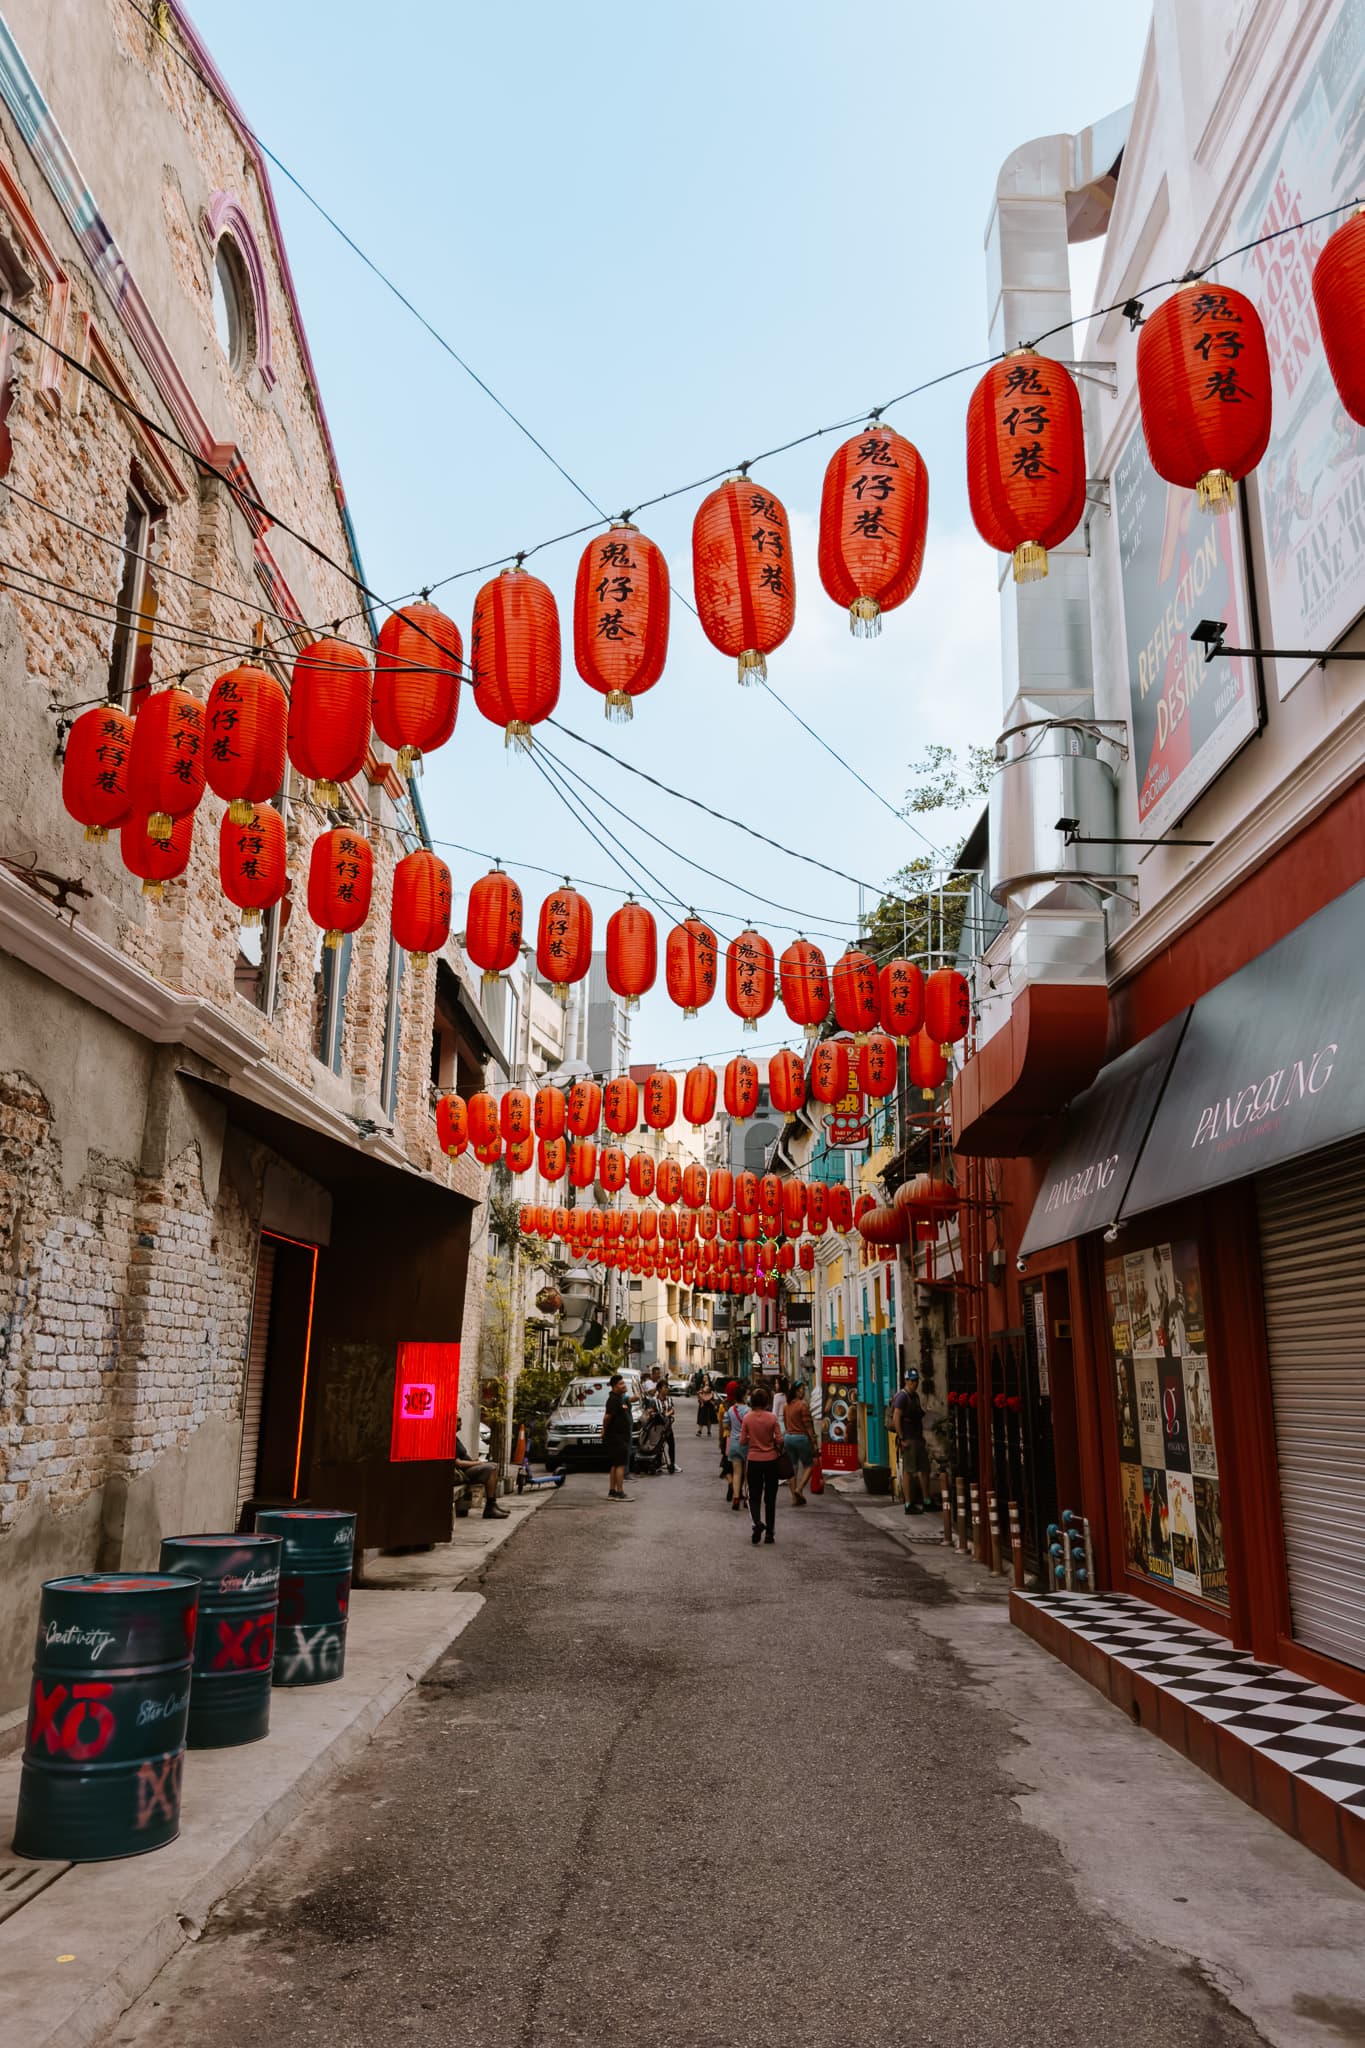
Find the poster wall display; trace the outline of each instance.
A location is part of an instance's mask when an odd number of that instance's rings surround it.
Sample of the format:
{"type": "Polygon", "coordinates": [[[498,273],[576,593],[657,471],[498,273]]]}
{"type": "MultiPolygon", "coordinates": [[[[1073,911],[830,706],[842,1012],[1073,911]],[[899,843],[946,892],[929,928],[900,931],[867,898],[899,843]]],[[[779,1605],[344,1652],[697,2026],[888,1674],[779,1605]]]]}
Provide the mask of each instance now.
{"type": "Polygon", "coordinates": [[[844,1356],[826,1356],[821,1359],[822,1423],[820,1461],[822,1471],[858,1471],[860,1467],[857,1396],[858,1367],[856,1358],[844,1356]]]}
{"type": "Polygon", "coordinates": [[[1204,1309],[1197,1248],[1191,1240],[1147,1246],[1106,1261],[1104,1272],[1120,1469],[1120,1509],[1125,1562],[1130,1572],[1220,1606],[1228,1606],[1227,1570],[1223,1547],[1217,1451],[1209,1383],[1204,1309]]]}
{"type": "MultiPolygon", "coordinates": [[[[1321,343],[1311,290],[1311,275],[1328,236],[1348,217],[1345,212],[1296,233],[1280,234],[1250,252],[1227,278],[1254,299],[1265,323],[1272,375],[1273,424],[1268,448],[1254,479],[1266,556],[1261,645],[1312,650],[1332,646],[1365,608],[1365,429],[1351,420],[1339,401],[1321,343]]],[[[1357,197],[1365,177],[1365,0],[1342,0],[1305,73],[1286,120],[1273,135],[1233,223],[1230,241],[1239,246],[1357,197]]],[[[1284,698],[1313,666],[1301,659],[1274,663],[1278,694],[1284,698]]]]}
{"type": "Polygon", "coordinates": [[[1161,835],[1178,821],[1263,722],[1258,664],[1244,657],[1207,662],[1202,646],[1188,637],[1204,618],[1226,622],[1228,645],[1254,645],[1239,508],[1214,518],[1197,509],[1194,492],[1166,484],[1153,470],[1139,424],[1115,467],[1112,496],[1118,528],[1139,830],[1144,837],[1161,835]]]}

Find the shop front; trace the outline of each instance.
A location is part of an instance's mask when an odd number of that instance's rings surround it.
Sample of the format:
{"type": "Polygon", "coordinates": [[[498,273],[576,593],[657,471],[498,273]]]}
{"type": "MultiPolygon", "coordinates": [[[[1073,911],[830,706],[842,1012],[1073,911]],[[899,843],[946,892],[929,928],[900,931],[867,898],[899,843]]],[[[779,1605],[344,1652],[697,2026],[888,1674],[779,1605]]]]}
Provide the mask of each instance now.
{"type": "Polygon", "coordinates": [[[1059,1405],[1059,1467],[1074,1429],[1076,1486],[1092,1528],[1098,1586],[1149,1602],[1308,1680],[1365,1701],[1365,1070],[1359,1022],[1365,1011],[1365,884],[1358,883],[1113,1060],[1070,1108],[1018,1248],[1028,1279],[1057,1290],[1072,1328],[1073,1401],[1059,1405]]]}

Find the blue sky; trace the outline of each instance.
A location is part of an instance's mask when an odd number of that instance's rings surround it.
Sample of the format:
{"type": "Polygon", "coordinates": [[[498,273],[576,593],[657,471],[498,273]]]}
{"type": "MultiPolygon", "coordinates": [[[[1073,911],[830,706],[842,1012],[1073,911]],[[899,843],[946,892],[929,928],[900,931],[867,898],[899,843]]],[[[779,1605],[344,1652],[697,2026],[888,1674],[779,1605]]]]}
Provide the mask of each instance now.
{"type": "MultiPolygon", "coordinates": [[[[986,349],[983,230],[1002,158],[1032,136],[1084,127],[1132,97],[1148,18],[1141,7],[1106,10],[1102,32],[1091,0],[1054,0],[1043,23],[995,0],[854,10],[807,1],[588,9],[529,1],[515,9],[394,1],[379,13],[352,0],[196,0],[195,19],[259,134],[601,504],[612,511],[872,405],[986,349]]],[[[274,187],[370,583],[395,596],[579,524],[590,509],[278,175],[274,187]]],[[[855,641],[817,581],[814,543],[821,477],[835,439],[792,451],[755,471],[787,504],[797,550],[798,624],[770,664],[771,685],[895,803],[926,744],[993,740],[1001,711],[993,558],[970,529],[962,467],[967,378],[889,415],[925,456],[931,479],[930,535],[921,587],[874,642],[855,641]]],[[[568,620],[579,541],[545,551],[532,565],[558,595],[566,647],[559,717],[616,753],[877,887],[923,843],[860,788],[762,690],[747,690],[676,601],[669,666],[628,727],[610,726],[573,667],[568,620]]],[[[752,913],[781,949],[791,925],[846,935],[859,892],[705,819],[559,737],[554,750],[610,798],[607,819],[672,891],[737,931],[756,891],[796,908],[752,913]],[[684,866],[683,851],[729,878],[709,881],[684,866]],[[636,817],[670,845],[634,840],[636,817]]],[[[628,884],[465,694],[453,742],[429,764],[423,790],[433,833],[583,879],[601,926],[628,884]]],[[[634,1057],[669,1059],[726,1052],[741,1040],[719,1004],[691,1025],[659,995],[643,1006],[634,1057]]],[[[692,495],[640,518],[667,553],[676,586],[689,592],[692,495]]],[[[467,635],[477,576],[440,595],[467,635]]],[[[461,895],[481,864],[448,852],[461,895]]],[[[927,830],[951,847],[966,820],[939,818],[927,830]]],[[[548,882],[523,871],[529,923],[548,882]]]]}

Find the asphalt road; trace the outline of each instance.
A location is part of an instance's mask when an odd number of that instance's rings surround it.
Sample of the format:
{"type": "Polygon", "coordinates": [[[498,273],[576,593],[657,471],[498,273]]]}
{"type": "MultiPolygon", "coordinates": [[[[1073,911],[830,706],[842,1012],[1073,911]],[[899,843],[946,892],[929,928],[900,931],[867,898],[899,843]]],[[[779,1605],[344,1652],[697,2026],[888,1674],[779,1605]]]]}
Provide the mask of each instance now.
{"type": "Polygon", "coordinates": [[[113,2041],[145,2048],[224,2040],[239,2048],[359,2048],[395,2040],[515,2048],[572,2043],[678,2048],[927,2044],[929,2048],[1061,2048],[1160,2038],[1191,2048],[1239,2048],[1261,2037],[1192,1971],[1091,1911],[1051,1841],[1022,1822],[1010,1797],[1008,1724],[968,1686],[963,1667],[917,1617],[954,1596],[831,1495],[797,1512],[782,1494],[775,1547],[751,1547],[746,1517],[726,1512],[714,1453],[682,1423],[680,1475],[631,1481],[631,1502],[607,1503],[604,1475],[577,1475],[487,1570],[487,1606],[331,1794],[290,1830],[125,2019],[113,2041]]]}

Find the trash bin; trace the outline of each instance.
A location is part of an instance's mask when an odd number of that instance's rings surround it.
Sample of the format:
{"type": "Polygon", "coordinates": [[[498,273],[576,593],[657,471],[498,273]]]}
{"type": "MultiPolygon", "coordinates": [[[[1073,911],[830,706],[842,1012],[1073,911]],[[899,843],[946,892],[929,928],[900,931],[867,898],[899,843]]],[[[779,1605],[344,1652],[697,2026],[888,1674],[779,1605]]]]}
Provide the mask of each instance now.
{"type": "Polygon", "coordinates": [[[280,1686],[310,1685],[336,1681],[343,1674],[356,1519],[353,1512],[290,1508],[258,1511],[256,1522],[258,1533],[278,1535],[283,1539],[273,1683],[280,1686]]]}
{"type": "Polygon", "coordinates": [[[268,1734],[280,1571],[281,1539],[275,1535],[220,1533],[164,1538],[160,1554],[160,1571],[199,1579],[200,1590],[186,1746],[201,1748],[234,1746],[259,1740],[268,1734]]]}
{"type": "Polygon", "coordinates": [[[199,1582],[168,1574],[106,1573],[55,1579],[42,1586],[38,1635],[14,1841],[18,1855],[39,1859],[100,1860],[142,1853],[161,1847],[177,1836],[199,1582]]]}

